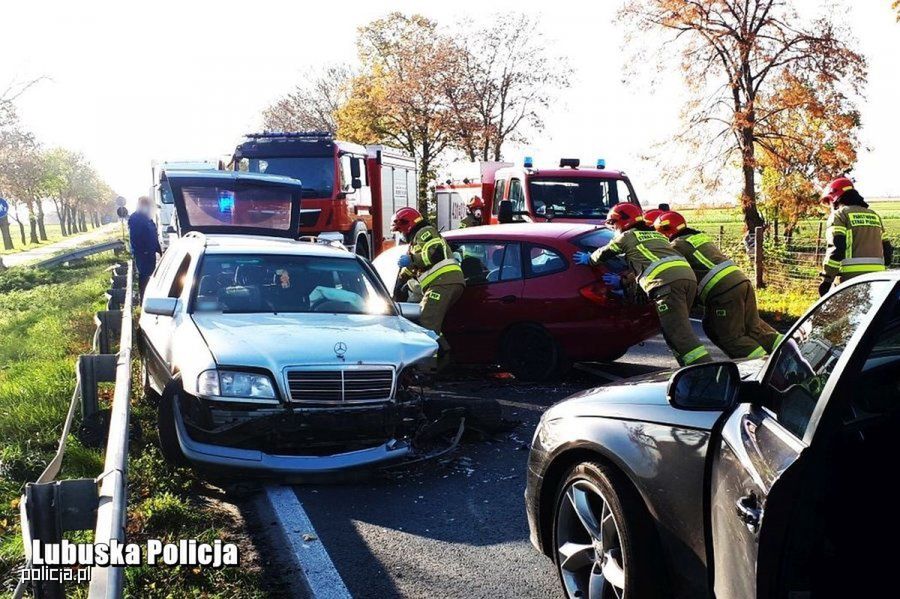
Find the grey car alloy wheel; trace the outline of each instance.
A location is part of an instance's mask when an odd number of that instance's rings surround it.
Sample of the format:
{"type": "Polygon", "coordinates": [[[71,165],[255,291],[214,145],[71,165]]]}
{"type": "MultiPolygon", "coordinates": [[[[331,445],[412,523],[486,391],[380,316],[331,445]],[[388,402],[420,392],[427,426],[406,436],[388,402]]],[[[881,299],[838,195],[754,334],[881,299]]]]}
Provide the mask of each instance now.
{"type": "Polygon", "coordinates": [[[576,599],[623,599],[625,595],[625,564],[621,544],[619,527],[607,501],[598,487],[588,480],[580,479],[571,482],[565,490],[557,510],[556,535],[555,541],[561,578],[568,598],[576,599]]]}

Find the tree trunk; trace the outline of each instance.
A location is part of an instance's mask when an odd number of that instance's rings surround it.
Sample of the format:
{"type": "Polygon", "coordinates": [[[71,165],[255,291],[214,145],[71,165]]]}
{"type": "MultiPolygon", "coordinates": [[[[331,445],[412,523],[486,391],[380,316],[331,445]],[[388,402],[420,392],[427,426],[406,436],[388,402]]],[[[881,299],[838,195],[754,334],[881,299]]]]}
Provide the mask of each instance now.
{"type": "Polygon", "coordinates": [[[66,224],[66,216],[65,207],[62,200],[54,200],[54,205],[58,218],[62,237],[64,237],[68,235],[66,224]]]}
{"type": "Polygon", "coordinates": [[[30,243],[39,245],[40,241],[37,234],[37,220],[35,215],[34,202],[30,200],[27,204],[27,208],[29,224],[29,235],[30,243]]]}
{"type": "Polygon", "coordinates": [[[76,212],[73,206],[67,206],[67,218],[69,234],[73,234],[77,233],[76,212]]]}
{"type": "Polygon", "coordinates": [[[80,228],[81,232],[87,232],[86,215],[86,213],[82,210],[79,214],[79,220],[80,228]]]}
{"type": "Polygon", "coordinates": [[[45,222],[43,206],[43,201],[38,199],[37,204],[37,219],[38,231],[41,241],[47,241],[48,239],[45,226],[45,222]]]}
{"type": "Polygon", "coordinates": [[[19,227],[20,237],[21,241],[21,245],[24,246],[27,244],[27,240],[25,230],[24,223],[17,217],[16,221],[19,227]]]}
{"type": "Polygon", "coordinates": [[[754,231],[756,227],[763,226],[764,222],[758,210],[755,183],[754,132],[752,128],[746,127],[741,130],[742,144],[742,160],[743,188],[741,198],[741,207],[745,223],[749,231],[754,231]]]}
{"type": "Polygon", "coordinates": [[[5,250],[10,250],[14,249],[14,247],[11,236],[10,231],[9,216],[5,216],[0,219],[0,235],[2,235],[3,246],[5,250]]]}
{"type": "Polygon", "coordinates": [[[427,217],[428,211],[428,185],[430,178],[430,167],[432,159],[430,151],[430,146],[427,141],[422,143],[422,157],[419,165],[418,182],[418,209],[422,215],[427,217]]]}

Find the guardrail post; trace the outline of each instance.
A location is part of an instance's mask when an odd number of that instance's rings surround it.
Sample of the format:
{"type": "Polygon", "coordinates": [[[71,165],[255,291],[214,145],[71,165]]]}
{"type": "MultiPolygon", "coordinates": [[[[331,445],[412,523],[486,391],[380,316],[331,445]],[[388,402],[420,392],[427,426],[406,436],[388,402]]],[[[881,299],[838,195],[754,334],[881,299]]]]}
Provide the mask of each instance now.
{"type": "Polygon", "coordinates": [[[100,354],[109,354],[114,352],[110,351],[114,341],[119,338],[121,332],[122,310],[106,310],[97,312],[95,316],[95,322],[98,328],[97,339],[97,346],[96,351],[100,354]]]}
{"type": "MultiPolygon", "coordinates": [[[[60,543],[62,539],[62,529],[56,509],[57,497],[54,483],[39,484],[35,483],[28,483],[25,488],[25,512],[27,520],[27,536],[23,530],[23,541],[30,544],[26,549],[26,555],[31,555],[32,548],[29,541],[34,540],[43,545],[60,543]]],[[[42,580],[32,582],[33,594],[36,599],[63,599],[65,595],[62,583],[58,580],[49,580],[52,576],[41,576],[42,580]]],[[[48,567],[48,569],[58,570],[58,567],[48,567]]]]}

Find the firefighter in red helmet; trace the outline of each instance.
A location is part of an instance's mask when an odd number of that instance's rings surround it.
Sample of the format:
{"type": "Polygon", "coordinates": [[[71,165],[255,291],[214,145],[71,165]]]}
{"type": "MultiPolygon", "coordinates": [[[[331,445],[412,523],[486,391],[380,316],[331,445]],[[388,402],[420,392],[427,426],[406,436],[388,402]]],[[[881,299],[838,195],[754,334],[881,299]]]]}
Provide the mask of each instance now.
{"type": "MultiPolygon", "coordinates": [[[[689,313],[697,292],[697,282],[693,271],[687,261],[670,246],[666,238],[645,223],[639,206],[628,203],[614,205],[607,216],[607,224],[616,230],[617,235],[610,243],[591,254],[577,251],[573,256],[575,264],[594,265],[622,255],[642,288],[655,304],[664,338],[680,365],[686,365],[710,361],[709,353],[694,332],[690,322],[689,313]]],[[[619,276],[607,273],[603,278],[608,284],[617,285],[619,276]]]]}
{"type": "Polygon", "coordinates": [[[449,310],[460,298],[465,288],[465,281],[462,270],[449,245],[437,229],[427,222],[418,210],[408,207],[397,210],[393,217],[391,230],[399,233],[408,244],[408,251],[400,257],[398,264],[401,268],[396,289],[400,288],[411,279],[415,278],[422,293],[420,325],[437,333],[440,348],[438,356],[440,368],[448,363],[450,347],[442,333],[442,325],[449,310]]]}
{"type": "Polygon", "coordinates": [[[893,252],[891,244],[885,237],[885,232],[881,217],[871,209],[856,189],[853,181],[846,177],[839,177],[830,182],[823,192],[821,202],[832,207],[828,218],[826,235],[827,243],[819,292],[821,296],[828,292],[836,278],[842,282],[864,273],[883,271],[890,264],[893,252]]]}
{"type": "Polygon", "coordinates": [[[467,204],[467,214],[460,224],[460,228],[479,226],[483,224],[483,212],[485,204],[482,198],[478,196],[474,196],[467,204]]]}
{"type": "Polygon", "coordinates": [[[754,289],[746,275],[719,249],[708,235],[688,227],[684,217],[677,212],[669,211],[658,216],[653,227],[668,238],[673,249],[683,255],[692,268],[698,281],[698,300],[704,307],[703,328],[709,338],[731,358],[760,357],[772,352],[781,339],[781,335],[759,317],[754,289]]]}

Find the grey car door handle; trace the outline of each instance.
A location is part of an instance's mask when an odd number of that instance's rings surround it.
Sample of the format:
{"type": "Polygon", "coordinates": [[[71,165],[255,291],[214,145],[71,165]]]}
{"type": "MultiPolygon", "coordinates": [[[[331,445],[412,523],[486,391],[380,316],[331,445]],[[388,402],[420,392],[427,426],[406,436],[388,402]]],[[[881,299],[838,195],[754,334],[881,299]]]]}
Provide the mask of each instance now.
{"type": "Polygon", "coordinates": [[[754,534],[758,532],[763,510],[759,506],[759,502],[757,496],[753,493],[742,497],[737,500],[735,505],[737,514],[740,520],[747,526],[748,530],[754,534]]]}

